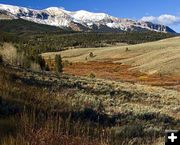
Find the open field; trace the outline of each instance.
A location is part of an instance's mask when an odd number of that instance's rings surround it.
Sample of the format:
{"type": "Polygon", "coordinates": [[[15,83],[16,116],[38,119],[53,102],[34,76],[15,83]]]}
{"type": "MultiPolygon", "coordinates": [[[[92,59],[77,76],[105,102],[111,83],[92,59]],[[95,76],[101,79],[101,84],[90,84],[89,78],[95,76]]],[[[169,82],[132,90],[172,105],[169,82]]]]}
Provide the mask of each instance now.
{"type": "Polygon", "coordinates": [[[180,37],[171,38],[159,41],[135,45],[123,46],[108,47],[102,48],[85,48],[87,49],[82,48],[64,51],[61,52],[45,53],[41,55],[46,59],[50,66],[54,65],[53,59],[56,54],[60,53],[62,56],[64,61],[72,62],[72,65],[66,65],[64,69],[65,73],[73,74],[80,76],[88,76],[92,73],[97,77],[106,79],[126,81],[134,83],[148,84],[150,85],[161,86],[178,90],[180,90],[180,37]],[[90,58],[89,54],[92,52],[94,56],[90,58]]]}

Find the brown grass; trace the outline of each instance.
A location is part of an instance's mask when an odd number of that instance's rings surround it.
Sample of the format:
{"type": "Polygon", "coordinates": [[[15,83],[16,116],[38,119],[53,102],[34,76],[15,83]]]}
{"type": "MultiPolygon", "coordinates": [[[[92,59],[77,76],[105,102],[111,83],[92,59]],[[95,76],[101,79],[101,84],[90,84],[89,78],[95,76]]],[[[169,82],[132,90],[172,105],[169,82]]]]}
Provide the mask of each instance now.
{"type": "Polygon", "coordinates": [[[171,87],[180,91],[180,76],[172,76],[156,74],[152,75],[147,74],[139,71],[131,70],[131,66],[125,65],[119,64],[121,63],[103,62],[89,62],[85,63],[77,62],[79,63],[74,63],[71,65],[65,66],[64,71],[66,73],[79,76],[89,76],[89,74],[93,73],[98,78],[108,79],[112,80],[121,81],[125,81],[135,83],[146,84],[156,86],[161,86],[169,88],[171,88],[171,87]]]}
{"type": "MultiPolygon", "coordinates": [[[[64,123],[60,117],[60,116],[54,121],[55,120],[50,120],[46,122],[40,122],[44,124],[44,125],[38,128],[36,124],[39,122],[33,122],[32,119],[28,118],[29,114],[28,115],[24,115],[19,118],[20,122],[19,123],[19,129],[20,131],[15,135],[17,136],[10,136],[6,138],[3,139],[2,144],[3,145],[107,145],[103,143],[104,142],[96,139],[90,139],[85,132],[83,133],[81,133],[76,127],[78,134],[75,135],[71,134],[69,133],[72,132],[68,126],[61,126],[61,122],[62,124],[64,123]],[[55,123],[58,123],[58,126],[56,126],[57,128],[51,127],[57,124],[55,123]]],[[[67,124],[70,123],[67,119],[67,124]]]]}
{"type": "Polygon", "coordinates": [[[66,115],[63,119],[59,113],[55,116],[52,114],[55,110],[59,112],[66,112],[72,109],[67,103],[67,99],[63,97],[65,92],[71,92],[64,89],[57,92],[49,92],[46,87],[42,85],[37,86],[30,84],[29,85],[17,79],[24,74],[21,72],[15,72],[11,69],[5,69],[2,65],[0,69],[0,129],[3,128],[0,133],[0,144],[5,145],[104,145],[103,140],[99,142],[101,131],[100,129],[95,133],[96,127],[94,131],[93,136],[89,136],[88,127],[89,129],[88,123],[76,122],[72,122],[70,118],[66,115]],[[61,98],[58,104],[57,103],[56,96],[61,98]],[[2,99],[5,105],[2,104],[2,99]],[[4,115],[2,119],[1,116],[4,115]],[[3,118],[8,118],[6,120],[3,118]],[[57,105],[57,108],[54,106],[57,105]],[[94,134],[98,134],[97,136],[94,134]]]}
{"type": "MultiPolygon", "coordinates": [[[[116,145],[120,144],[129,145],[137,145],[135,144],[143,145],[154,144],[157,138],[162,137],[161,131],[152,120],[147,121],[142,118],[149,118],[145,111],[150,110],[151,106],[143,110],[144,104],[148,98],[140,95],[134,96],[138,101],[142,100],[143,104],[134,105],[132,99],[127,91],[121,91],[119,95],[123,92],[122,96],[113,96],[114,101],[112,102],[111,98],[101,94],[101,91],[110,91],[111,85],[97,80],[97,83],[101,83],[94,88],[94,79],[82,80],[80,78],[76,78],[72,76],[67,78],[67,74],[58,80],[57,76],[52,74],[27,72],[27,71],[15,68],[1,66],[0,69],[0,95],[5,103],[5,108],[15,107],[12,112],[7,112],[6,117],[16,110],[16,106],[23,108],[24,111],[14,116],[17,123],[17,127],[15,135],[10,134],[5,137],[7,138],[0,138],[3,145],[93,145],[116,145]],[[99,122],[109,122],[115,119],[107,117],[100,118],[104,111],[100,109],[97,110],[93,108],[93,104],[96,106],[98,96],[102,101],[103,108],[110,109],[112,108],[116,109],[115,105],[109,103],[117,102],[117,109],[120,114],[117,124],[112,124],[112,126],[99,122]],[[137,114],[141,115],[139,119],[134,113],[128,114],[128,110],[133,107],[137,114]],[[127,102],[126,97],[130,101],[128,105],[122,104],[123,95],[126,103],[127,102]],[[84,92],[76,90],[78,86],[81,88],[84,83],[84,92]],[[97,91],[97,97],[91,93],[92,89],[97,91]],[[126,136],[121,136],[124,132],[123,128],[127,128],[126,136]],[[64,86],[56,87],[58,84],[62,84],[64,80],[64,86]],[[83,106],[88,106],[89,109],[85,110],[83,106]],[[86,86],[86,81],[90,85],[86,86]],[[77,115],[73,117],[73,112],[77,115]],[[145,131],[148,127],[150,131],[145,131]],[[143,132],[143,136],[138,136],[143,132]],[[98,114],[99,110],[102,114],[98,114]],[[154,137],[154,133],[158,135],[154,137]],[[131,136],[130,140],[127,136],[131,136]],[[81,113],[79,109],[79,108],[81,108],[81,113]],[[149,125],[153,127],[149,128],[149,125]],[[98,121],[94,121],[98,119],[98,121]]],[[[154,121],[161,125],[164,129],[166,127],[163,121],[158,122],[158,120],[164,119],[170,120],[169,126],[172,119],[162,113],[162,116],[152,112],[152,116],[155,116],[154,121]]],[[[162,104],[167,103],[174,104],[170,101],[163,100],[163,103],[155,96],[151,96],[151,104],[162,104]],[[157,101],[153,101],[154,97],[157,101]]],[[[158,98],[161,99],[166,99],[166,96],[158,98]]],[[[8,125],[5,126],[7,131],[8,129],[8,125]]],[[[109,67],[112,65],[109,62],[109,67]]],[[[145,77],[141,77],[143,80],[145,77]]],[[[9,125],[10,128],[12,124],[9,125]]],[[[1,108],[1,101],[0,106],[1,108]]]]}

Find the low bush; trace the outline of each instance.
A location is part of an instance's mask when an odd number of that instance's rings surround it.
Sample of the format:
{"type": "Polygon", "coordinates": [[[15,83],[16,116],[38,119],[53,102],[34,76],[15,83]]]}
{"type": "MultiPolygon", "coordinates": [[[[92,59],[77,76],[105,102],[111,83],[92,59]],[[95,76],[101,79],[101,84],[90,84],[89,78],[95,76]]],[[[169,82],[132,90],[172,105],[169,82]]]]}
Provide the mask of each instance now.
{"type": "Polygon", "coordinates": [[[96,77],[94,73],[90,73],[89,76],[91,78],[95,78],[96,77]]]}
{"type": "Polygon", "coordinates": [[[93,52],[90,52],[89,57],[92,57],[90,58],[94,57],[94,56],[93,52]]]}
{"type": "Polygon", "coordinates": [[[116,138],[129,138],[142,137],[144,133],[142,125],[127,125],[125,126],[124,126],[115,130],[115,134],[116,138]]]}
{"type": "Polygon", "coordinates": [[[3,58],[1,54],[0,55],[0,64],[4,63],[3,62],[3,58]]]}

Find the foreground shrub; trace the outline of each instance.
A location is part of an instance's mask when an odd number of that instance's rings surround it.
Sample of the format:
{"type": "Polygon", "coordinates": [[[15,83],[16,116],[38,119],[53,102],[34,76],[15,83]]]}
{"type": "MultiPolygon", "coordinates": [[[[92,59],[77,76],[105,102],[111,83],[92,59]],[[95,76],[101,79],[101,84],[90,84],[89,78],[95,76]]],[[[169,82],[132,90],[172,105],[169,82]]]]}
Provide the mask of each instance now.
{"type": "Polygon", "coordinates": [[[114,133],[117,139],[118,138],[125,138],[123,139],[128,138],[142,137],[144,133],[142,125],[128,125],[118,128],[115,129],[114,133]]]}
{"type": "Polygon", "coordinates": [[[3,62],[3,58],[1,54],[0,55],[0,64],[4,63],[3,62]]]}

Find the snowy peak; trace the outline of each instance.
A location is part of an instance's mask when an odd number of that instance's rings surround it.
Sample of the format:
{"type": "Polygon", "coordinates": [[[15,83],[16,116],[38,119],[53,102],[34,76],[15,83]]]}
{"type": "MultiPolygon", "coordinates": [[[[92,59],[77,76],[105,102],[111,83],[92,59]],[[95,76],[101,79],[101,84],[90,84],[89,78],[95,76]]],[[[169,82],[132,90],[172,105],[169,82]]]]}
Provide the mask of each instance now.
{"type": "Polygon", "coordinates": [[[25,9],[23,8],[21,8],[17,6],[6,5],[0,4],[0,10],[8,11],[9,12],[13,14],[15,14],[19,13],[20,8],[21,9],[25,9]]]}
{"type": "Polygon", "coordinates": [[[154,24],[149,22],[137,21],[126,19],[117,18],[104,13],[96,13],[90,12],[83,10],[75,11],[73,12],[64,10],[63,8],[54,7],[50,7],[42,10],[36,10],[23,7],[21,7],[9,5],[0,4],[0,20],[1,18],[1,14],[3,14],[3,19],[5,14],[6,15],[11,18],[16,19],[20,18],[23,19],[37,23],[56,26],[58,27],[65,28],[69,28],[76,31],[90,31],[107,32],[111,32],[132,31],[147,31],[147,30],[159,32],[171,33],[175,33],[173,30],[166,26],[162,25],[154,24]]]}
{"type": "Polygon", "coordinates": [[[83,10],[79,10],[81,11],[72,12],[71,14],[74,19],[84,21],[94,21],[95,22],[100,21],[107,18],[109,18],[111,17],[104,13],[94,13],[83,10]]]}
{"type": "Polygon", "coordinates": [[[47,8],[41,11],[45,11],[52,15],[53,15],[57,16],[62,14],[66,14],[70,13],[70,12],[63,9],[63,8],[54,7],[51,7],[47,8]]]}
{"type": "Polygon", "coordinates": [[[0,10],[3,10],[13,14],[16,15],[19,13],[23,13],[21,12],[28,13],[30,11],[37,11],[35,10],[23,7],[8,5],[0,4],[0,10]]]}

